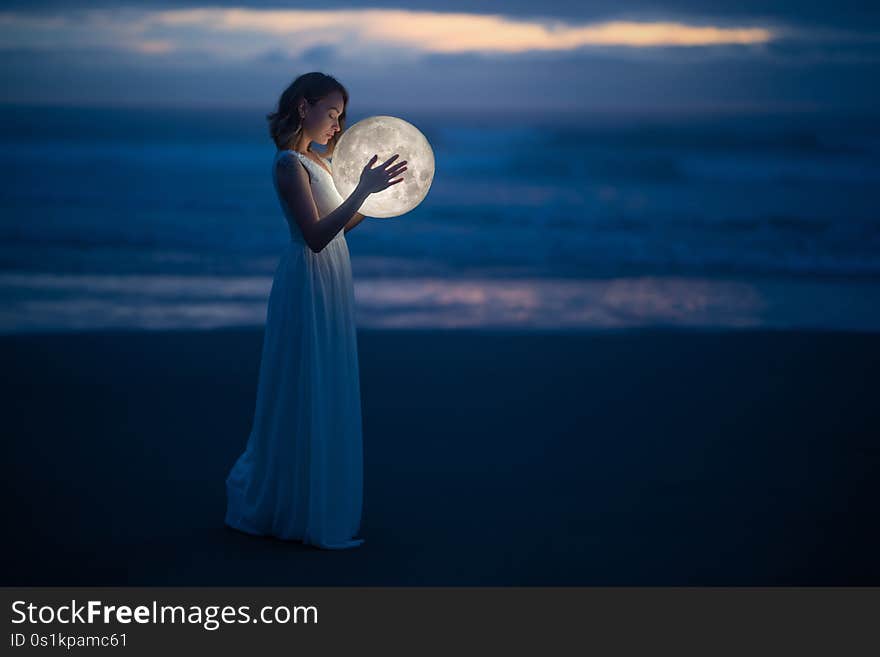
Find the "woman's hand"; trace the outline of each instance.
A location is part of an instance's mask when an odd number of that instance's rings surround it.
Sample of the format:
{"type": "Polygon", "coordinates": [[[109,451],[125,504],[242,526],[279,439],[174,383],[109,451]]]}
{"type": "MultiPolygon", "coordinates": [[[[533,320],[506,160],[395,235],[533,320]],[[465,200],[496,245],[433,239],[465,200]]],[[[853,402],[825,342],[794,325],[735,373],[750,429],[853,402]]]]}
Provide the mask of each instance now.
{"type": "Polygon", "coordinates": [[[387,188],[402,181],[402,177],[392,181],[391,178],[401,173],[407,169],[404,165],[408,162],[405,160],[394,165],[389,168],[385,168],[400,154],[395,154],[383,163],[375,168],[370,167],[376,160],[378,156],[374,155],[365,166],[362,172],[358,185],[360,188],[368,193],[374,193],[382,191],[387,188]]]}

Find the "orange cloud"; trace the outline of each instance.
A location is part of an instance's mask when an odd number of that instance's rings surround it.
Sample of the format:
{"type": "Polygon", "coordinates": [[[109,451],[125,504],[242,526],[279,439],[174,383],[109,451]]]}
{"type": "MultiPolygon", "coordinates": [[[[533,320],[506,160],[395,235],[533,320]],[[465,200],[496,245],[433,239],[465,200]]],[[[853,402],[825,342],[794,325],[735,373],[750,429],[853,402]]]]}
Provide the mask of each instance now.
{"type": "Polygon", "coordinates": [[[179,10],[87,10],[35,15],[24,12],[0,12],[0,48],[21,45],[48,48],[75,45],[102,45],[149,54],[161,54],[183,48],[210,52],[229,57],[248,57],[272,47],[294,54],[317,45],[332,46],[348,56],[361,56],[372,48],[394,47],[414,52],[447,53],[481,52],[498,53],[518,53],[530,51],[562,51],[594,46],[644,48],[659,46],[699,46],[765,43],[777,35],[769,29],[760,27],[727,27],[690,25],[678,22],[650,22],[616,21],[588,24],[510,18],[499,14],[479,14],[375,9],[355,10],[271,10],[236,8],[203,8],[179,10]]]}
{"type": "Polygon", "coordinates": [[[309,33],[309,42],[330,43],[348,41],[353,38],[364,44],[401,45],[428,52],[457,53],[471,51],[488,51],[512,53],[534,50],[566,50],[588,46],[617,46],[640,47],[763,43],[774,38],[771,30],[757,27],[737,28],[697,26],[671,22],[625,22],[619,21],[577,26],[557,21],[549,24],[530,20],[515,20],[499,15],[393,10],[267,10],[245,9],[199,9],[156,12],[155,20],[165,25],[186,26],[214,31],[263,33],[279,36],[290,36],[309,33]]]}

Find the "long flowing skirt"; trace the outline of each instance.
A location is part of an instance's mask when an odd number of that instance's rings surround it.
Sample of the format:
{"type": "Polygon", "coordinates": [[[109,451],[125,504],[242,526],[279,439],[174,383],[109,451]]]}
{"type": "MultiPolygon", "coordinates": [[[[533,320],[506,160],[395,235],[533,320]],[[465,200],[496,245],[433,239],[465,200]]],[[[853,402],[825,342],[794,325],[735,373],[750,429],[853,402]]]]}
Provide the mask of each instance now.
{"type": "Polygon", "coordinates": [[[360,529],[363,492],[363,455],[362,424],[353,287],[349,252],[342,231],[318,254],[294,239],[282,256],[275,273],[269,299],[259,375],[254,418],[247,445],[226,478],[227,498],[226,525],[248,533],[294,540],[326,549],[345,549],[363,544],[363,538],[354,538],[360,529]]]}

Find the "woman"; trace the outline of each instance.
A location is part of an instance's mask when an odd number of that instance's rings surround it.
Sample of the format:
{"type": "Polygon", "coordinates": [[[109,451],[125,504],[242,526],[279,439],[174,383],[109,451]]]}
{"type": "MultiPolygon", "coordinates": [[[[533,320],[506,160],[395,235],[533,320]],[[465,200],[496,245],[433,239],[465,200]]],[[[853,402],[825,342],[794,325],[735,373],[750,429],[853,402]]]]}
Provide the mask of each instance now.
{"type": "Polygon", "coordinates": [[[277,147],[273,169],[273,182],[292,237],[276,269],[269,299],[253,424],[247,445],[226,479],[227,499],[226,525],[243,532],[294,540],[328,550],[360,546],[364,539],[355,537],[360,528],[363,484],[362,430],[353,287],[348,247],[344,235],[364,218],[358,211],[368,196],[403,181],[390,179],[406,170],[405,161],[392,165],[397,153],[374,169],[375,154],[364,167],[357,187],[346,200],[339,195],[331,179],[331,157],[344,124],[349,95],[343,86],[332,77],[314,71],[298,77],[282,94],[276,111],[268,115],[271,136],[277,147]],[[327,145],[326,160],[310,149],[311,142],[327,145]]]}

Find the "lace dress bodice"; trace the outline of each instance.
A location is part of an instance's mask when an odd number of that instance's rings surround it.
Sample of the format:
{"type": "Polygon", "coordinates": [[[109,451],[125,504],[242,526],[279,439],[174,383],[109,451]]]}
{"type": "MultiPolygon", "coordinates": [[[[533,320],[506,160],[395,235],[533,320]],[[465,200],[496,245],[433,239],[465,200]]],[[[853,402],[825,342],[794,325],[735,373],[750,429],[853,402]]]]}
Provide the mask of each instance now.
{"type": "MultiPolygon", "coordinates": [[[[324,217],[342,204],[344,200],[337,191],[330,172],[322,166],[307,156],[295,150],[278,150],[275,160],[286,166],[298,166],[297,161],[301,162],[306,168],[309,174],[311,188],[315,203],[320,217],[324,217]]],[[[278,189],[278,182],[273,169],[273,179],[282,209],[290,224],[291,239],[306,244],[298,225],[278,189]]],[[[332,160],[328,160],[316,154],[328,167],[332,170],[332,160]]],[[[341,229],[334,239],[337,239],[345,233],[341,229]]]]}

